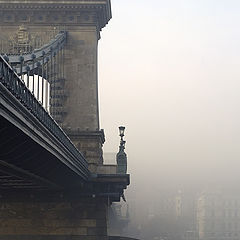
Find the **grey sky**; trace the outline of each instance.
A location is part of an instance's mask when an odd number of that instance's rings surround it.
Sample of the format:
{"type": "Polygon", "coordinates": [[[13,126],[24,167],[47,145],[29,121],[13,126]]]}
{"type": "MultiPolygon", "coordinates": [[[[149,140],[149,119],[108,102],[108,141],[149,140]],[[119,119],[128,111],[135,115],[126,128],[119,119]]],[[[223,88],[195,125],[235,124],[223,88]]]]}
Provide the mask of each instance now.
{"type": "Polygon", "coordinates": [[[238,174],[240,155],[240,35],[239,27],[240,17],[240,2],[232,0],[171,0],[167,1],[155,0],[112,0],[113,18],[102,32],[102,38],[99,43],[99,71],[101,126],[105,129],[106,137],[105,151],[110,152],[117,151],[119,141],[117,127],[122,124],[126,125],[127,152],[129,156],[129,171],[132,175],[133,184],[140,184],[155,180],[159,182],[166,181],[173,175],[176,179],[173,184],[177,184],[179,178],[184,182],[199,181],[207,176],[209,180],[216,176],[222,179],[230,179],[239,181],[238,174]]]}

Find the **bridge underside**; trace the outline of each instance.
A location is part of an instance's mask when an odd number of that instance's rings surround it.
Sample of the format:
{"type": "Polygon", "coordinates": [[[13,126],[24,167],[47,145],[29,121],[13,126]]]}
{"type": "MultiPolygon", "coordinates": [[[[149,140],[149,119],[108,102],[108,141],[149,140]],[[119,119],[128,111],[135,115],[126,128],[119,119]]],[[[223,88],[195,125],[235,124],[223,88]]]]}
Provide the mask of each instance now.
{"type": "Polygon", "coordinates": [[[60,189],[67,186],[71,186],[73,187],[80,186],[79,176],[69,169],[54,156],[40,145],[38,144],[17,127],[2,116],[0,116],[0,185],[0,189],[30,189],[34,190],[60,189]]]}

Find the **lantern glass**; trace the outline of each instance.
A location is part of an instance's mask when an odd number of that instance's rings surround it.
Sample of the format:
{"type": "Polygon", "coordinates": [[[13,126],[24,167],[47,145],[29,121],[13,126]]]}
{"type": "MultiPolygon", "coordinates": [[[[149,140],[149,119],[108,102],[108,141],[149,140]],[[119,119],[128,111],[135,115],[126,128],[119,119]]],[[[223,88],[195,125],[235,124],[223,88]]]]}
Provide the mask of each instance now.
{"type": "Polygon", "coordinates": [[[124,126],[120,126],[119,129],[119,134],[122,138],[124,135],[125,127],[124,126]]]}

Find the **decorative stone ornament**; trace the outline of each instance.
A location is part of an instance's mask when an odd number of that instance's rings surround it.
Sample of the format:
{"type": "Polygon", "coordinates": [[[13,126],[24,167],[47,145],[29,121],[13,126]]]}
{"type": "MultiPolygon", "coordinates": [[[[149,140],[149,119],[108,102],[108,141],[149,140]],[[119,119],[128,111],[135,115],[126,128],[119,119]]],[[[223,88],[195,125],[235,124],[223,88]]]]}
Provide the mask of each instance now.
{"type": "Polygon", "coordinates": [[[125,153],[123,148],[120,148],[118,153],[117,154],[117,174],[126,174],[127,172],[127,154],[125,153]]]}
{"type": "Polygon", "coordinates": [[[42,25],[49,25],[49,23],[56,24],[72,25],[93,24],[97,25],[99,31],[106,25],[111,18],[111,11],[110,0],[63,0],[56,0],[52,1],[42,0],[37,1],[35,0],[13,0],[15,1],[0,0],[0,21],[5,24],[11,25],[17,22],[25,22],[42,25]]]}

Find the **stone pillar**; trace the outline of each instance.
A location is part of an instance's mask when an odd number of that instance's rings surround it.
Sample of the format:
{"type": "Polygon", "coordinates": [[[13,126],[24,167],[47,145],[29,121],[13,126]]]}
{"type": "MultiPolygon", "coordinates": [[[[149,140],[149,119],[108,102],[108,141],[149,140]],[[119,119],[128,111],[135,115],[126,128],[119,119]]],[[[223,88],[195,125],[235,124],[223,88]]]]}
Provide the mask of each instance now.
{"type": "Polygon", "coordinates": [[[96,173],[97,169],[97,165],[101,165],[103,163],[102,146],[105,140],[104,138],[104,134],[99,128],[99,116],[98,93],[97,64],[98,31],[95,26],[93,27],[73,27],[67,27],[68,35],[67,45],[65,49],[65,55],[64,66],[67,79],[65,86],[65,90],[70,93],[65,102],[64,108],[68,110],[64,120],[63,118],[62,126],[64,130],[73,142],[77,148],[81,151],[88,162],[90,171],[96,173]]]}
{"type": "Polygon", "coordinates": [[[67,80],[65,86],[66,91],[70,93],[67,98],[64,106],[67,110],[66,116],[63,120],[62,124],[64,128],[69,128],[74,131],[78,129],[82,131],[95,131],[99,130],[98,96],[97,73],[97,56],[98,34],[96,27],[89,26],[87,27],[67,27],[68,35],[67,45],[64,50],[65,52],[64,67],[67,80]]]}

